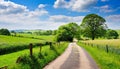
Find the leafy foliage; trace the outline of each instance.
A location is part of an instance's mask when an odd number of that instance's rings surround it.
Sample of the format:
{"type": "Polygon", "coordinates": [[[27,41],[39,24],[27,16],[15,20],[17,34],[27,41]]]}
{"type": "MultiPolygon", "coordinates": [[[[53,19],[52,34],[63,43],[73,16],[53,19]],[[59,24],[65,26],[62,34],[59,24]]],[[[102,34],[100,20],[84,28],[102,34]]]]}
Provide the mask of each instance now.
{"type": "Polygon", "coordinates": [[[10,35],[10,33],[8,29],[0,29],[0,35],[10,35]]]}
{"type": "Polygon", "coordinates": [[[92,38],[93,41],[95,38],[103,36],[104,33],[105,35],[106,29],[107,27],[105,23],[105,19],[100,16],[96,14],[88,14],[88,15],[84,17],[83,22],[82,20],[81,28],[84,34],[83,33],[84,36],[92,38]]]}
{"type": "Polygon", "coordinates": [[[34,34],[39,35],[52,35],[52,32],[54,31],[50,30],[39,30],[41,31],[37,31],[33,32],[34,34]]]}
{"type": "Polygon", "coordinates": [[[109,39],[117,39],[119,36],[120,35],[116,32],[118,31],[112,30],[109,29],[106,34],[106,37],[109,39]]]}
{"type": "Polygon", "coordinates": [[[80,36],[79,31],[79,26],[75,23],[71,23],[64,25],[60,26],[57,32],[56,38],[56,42],[57,40],[58,42],[61,41],[72,41],[74,37],[79,38],[78,36],[80,36]]]}

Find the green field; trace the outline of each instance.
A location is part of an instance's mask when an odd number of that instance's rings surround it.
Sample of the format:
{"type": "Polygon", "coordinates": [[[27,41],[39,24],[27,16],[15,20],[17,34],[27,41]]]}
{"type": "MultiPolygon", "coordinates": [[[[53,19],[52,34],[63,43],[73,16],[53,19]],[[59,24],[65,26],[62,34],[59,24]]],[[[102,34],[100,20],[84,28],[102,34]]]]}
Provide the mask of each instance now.
{"type": "MultiPolygon", "coordinates": [[[[32,60],[30,57],[29,54],[29,49],[25,49],[25,50],[20,51],[8,54],[2,55],[0,57],[1,64],[0,62],[0,67],[7,66],[10,68],[10,69],[15,67],[15,69],[17,68],[18,69],[26,69],[26,67],[29,68],[31,68],[30,63],[26,63],[27,62],[32,62],[32,60]],[[16,64],[16,61],[19,56],[23,57],[25,62],[22,62],[20,64],[16,64]],[[29,59],[25,59],[26,58],[27,58],[29,59]],[[31,59],[31,60],[27,60],[30,59],[31,59]],[[23,66],[18,66],[21,65],[23,66]],[[24,64],[25,63],[25,66],[24,64]]],[[[63,51],[67,48],[68,44],[69,43],[64,43],[64,42],[59,45],[61,46],[56,46],[55,44],[55,50],[51,50],[49,46],[43,46],[42,49],[42,54],[44,58],[40,59],[39,54],[40,49],[41,48],[37,47],[33,49],[34,57],[36,57],[36,60],[38,60],[39,64],[37,64],[35,62],[36,66],[33,66],[36,67],[38,65],[40,65],[38,67],[40,67],[42,69],[43,65],[44,66],[51,61],[61,54],[63,52],[65,52],[63,51]]],[[[34,60],[33,63],[34,64],[34,60]]]]}
{"type": "MultiPolygon", "coordinates": [[[[50,41],[52,42],[54,40],[54,36],[34,36],[39,39],[32,38],[26,37],[28,34],[23,34],[25,35],[21,35],[25,37],[20,37],[16,36],[18,37],[14,36],[8,36],[0,35],[0,55],[3,54],[9,53],[21,50],[26,49],[27,49],[30,43],[33,43],[34,45],[40,43],[45,44],[45,42],[50,41]]],[[[31,37],[34,35],[30,35],[31,37]]]]}
{"type": "Polygon", "coordinates": [[[110,40],[104,39],[105,40],[101,39],[103,40],[93,40],[81,41],[81,42],[94,44],[106,46],[106,45],[110,46],[114,46],[115,47],[120,48],[120,39],[108,39],[110,40]]]}
{"type": "Polygon", "coordinates": [[[0,48],[5,47],[7,47],[11,45],[19,45],[23,44],[36,43],[43,41],[43,40],[34,39],[28,38],[15,37],[11,36],[6,36],[0,35],[0,48]],[[7,46],[4,46],[5,45],[7,46]]]}
{"type": "Polygon", "coordinates": [[[34,38],[47,41],[53,41],[54,40],[54,36],[52,35],[42,35],[38,36],[40,35],[28,34],[24,34],[26,33],[20,34],[20,33],[15,36],[20,36],[28,38],[32,38],[36,39],[34,38]]]}
{"type": "Polygon", "coordinates": [[[19,36],[8,36],[0,35],[0,54],[2,53],[4,54],[0,55],[0,67],[8,66],[9,69],[29,69],[34,67],[35,68],[36,66],[40,68],[37,69],[42,69],[46,64],[53,60],[57,57],[67,48],[68,44],[67,42],[62,42],[59,44],[52,44],[53,48],[52,46],[53,50],[52,48],[51,50],[49,45],[45,45],[43,44],[42,47],[42,52],[40,56],[40,47],[34,45],[35,47],[33,49],[33,58],[30,58],[28,46],[29,46],[29,43],[33,43],[33,44],[37,43],[44,43],[49,41],[53,42],[54,38],[55,37],[51,35],[49,36],[44,36],[46,35],[40,36],[39,36],[28,34],[19,34],[19,36]],[[19,64],[16,64],[16,61],[18,57],[19,57],[23,58],[23,62],[22,60],[19,64]],[[23,48],[26,47],[28,48],[23,48]],[[22,48],[24,49],[19,49],[22,48]],[[33,60],[35,59],[36,61],[33,60]],[[37,61],[38,63],[35,62],[37,61]],[[28,62],[30,63],[25,63],[28,62]]]}
{"type": "Polygon", "coordinates": [[[78,43],[78,44],[88,51],[88,52],[95,60],[100,68],[101,69],[120,69],[120,54],[119,56],[120,52],[120,39],[113,39],[109,40],[103,39],[105,40],[92,40],[82,41],[78,43]],[[107,50],[106,45],[108,45],[108,53],[107,50]]]}

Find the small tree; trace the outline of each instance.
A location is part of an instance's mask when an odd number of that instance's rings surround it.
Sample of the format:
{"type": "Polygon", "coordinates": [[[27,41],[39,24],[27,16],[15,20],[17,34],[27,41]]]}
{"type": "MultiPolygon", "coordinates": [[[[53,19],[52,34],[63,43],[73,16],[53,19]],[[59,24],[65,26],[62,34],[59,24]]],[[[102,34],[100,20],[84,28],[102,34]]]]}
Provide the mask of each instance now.
{"type": "Polygon", "coordinates": [[[13,32],[14,36],[16,36],[16,32],[15,31],[11,31],[12,34],[13,32]]]}
{"type": "Polygon", "coordinates": [[[120,36],[119,35],[115,30],[109,30],[111,29],[107,30],[106,37],[109,39],[116,39],[120,36]]]}
{"type": "Polygon", "coordinates": [[[0,29],[0,35],[10,35],[10,33],[8,29],[0,29]]]}
{"type": "Polygon", "coordinates": [[[73,41],[74,36],[75,37],[78,37],[79,34],[78,30],[79,32],[79,26],[75,23],[71,23],[64,25],[60,26],[58,30],[57,31],[56,37],[56,41],[60,42],[61,41],[73,41]]]}
{"type": "Polygon", "coordinates": [[[85,16],[83,20],[81,25],[81,29],[82,29],[84,34],[83,35],[87,37],[89,37],[93,40],[98,37],[100,37],[104,35],[105,33],[105,31],[107,27],[105,23],[106,22],[105,19],[98,15],[94,14],[87,14],[89,15],[85,16]]]}

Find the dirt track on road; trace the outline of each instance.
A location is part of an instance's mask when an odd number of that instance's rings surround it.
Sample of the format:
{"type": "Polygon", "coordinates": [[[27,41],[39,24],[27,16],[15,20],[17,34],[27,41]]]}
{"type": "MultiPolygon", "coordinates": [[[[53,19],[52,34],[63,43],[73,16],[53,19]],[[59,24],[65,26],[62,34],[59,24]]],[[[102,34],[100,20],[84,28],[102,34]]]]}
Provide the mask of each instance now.
{"type": "Polygon", "coordinates": [[[70,43],[68,47],[63,54],[53,61],[43,68],[46,69],[99,69],[96,63],[95,62],[87,52],[82,48],[75,43],[70,43]]]}

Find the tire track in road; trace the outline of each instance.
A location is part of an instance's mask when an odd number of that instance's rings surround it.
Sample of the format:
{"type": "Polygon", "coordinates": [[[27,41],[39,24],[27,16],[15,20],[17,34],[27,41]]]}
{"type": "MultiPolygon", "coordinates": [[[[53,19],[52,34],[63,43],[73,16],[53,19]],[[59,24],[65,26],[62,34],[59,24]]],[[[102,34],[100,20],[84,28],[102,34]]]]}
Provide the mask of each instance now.
{"type": "Polygon", "coordinates": [[[56,59],[50,63],[46,66],[45,65],[44,69],[99,69],[96,63],[95,62],[87,52],[82,48],[75,43],[70,43],[68,47],[64,53],[56,59]]]}

